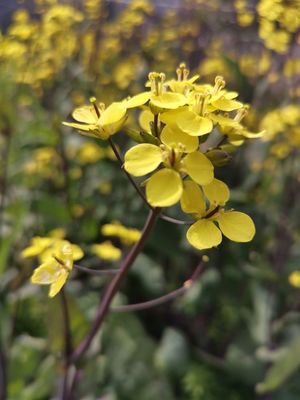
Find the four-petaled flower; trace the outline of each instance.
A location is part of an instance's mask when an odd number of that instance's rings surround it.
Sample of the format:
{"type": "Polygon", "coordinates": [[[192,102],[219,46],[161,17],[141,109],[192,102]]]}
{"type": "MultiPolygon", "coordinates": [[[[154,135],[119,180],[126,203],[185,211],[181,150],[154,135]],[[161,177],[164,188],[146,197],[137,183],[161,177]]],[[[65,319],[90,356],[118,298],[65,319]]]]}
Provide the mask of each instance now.
{"type": "Polygon", "coordinates": [[[49,297],[54,297],[61,289],[65,283],[73,267],[73,256],[72,245],[67,241],[60,241],[51,254],[45,260],[34,272],[31,278],[31,282],[35,284],[46,285],[50,285],[49,293],[49,297]]]}
{"type": "Polygon", "coordinates": [[[160,138],[162,145],[158,146],[151,144],[139,144],[128,150],[125,156],[125,162],[124,167],[126,171],[135,176],[142,176],[152,172],[162,164],[164,166],[154,173],[146,182],[146,196],[149,203],[155,207],[167,207],[175,204],[180,200],[183,190],[183,177],[187,175],[201,185],[205,185],[209,183],[213,180],[213,173],[214,169],[212,164],[206,156],[197,150],[199,145],[198,138],[190,136],[177,128],[176,126],[166,125],[162,131],[160,138]]]}
{"type": "Polygon", "coordinates": [[[223,207],[229,198],[229,190],[226,184],[219,180],[214,179],[211,183],[201,188],[194,182],[190,180],[185,180],[184,185],[183,194],[181,200],[181,206],[184,212],[192,214],[197,221],[187,230],[187,239],[191,245],[200,250],[207,249],[218,246],[222,240],[222,234],[234,242],[247,242],[251,241],[255,233],[255,226],[251,218],[244,213],[236,211],[226,211],[223,207]],[[208,200],[209,206],[206,206],[208,200]]]}

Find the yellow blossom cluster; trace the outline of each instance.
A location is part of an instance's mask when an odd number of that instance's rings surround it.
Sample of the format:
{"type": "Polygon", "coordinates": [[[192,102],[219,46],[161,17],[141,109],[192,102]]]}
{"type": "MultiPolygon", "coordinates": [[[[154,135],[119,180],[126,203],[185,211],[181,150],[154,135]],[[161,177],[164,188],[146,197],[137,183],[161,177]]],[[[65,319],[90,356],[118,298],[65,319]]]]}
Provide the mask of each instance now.
{"type": "MultiPolygon", "coordinates": [[[[266,47],[279,53],[285,53],[288,51],[290,43],[293,37],[293,35],[299,31],[300,25],[300,0],[285,1],[281,0],[259,0],[257,7],[257,11],[259,18],[259,35],[263,40],[266,47]]],[[[299,39],[299,32],[298,34],[298,41],[299,39]]]]}
{"type": "MultiPolygon", "coordinates": [[[[255,227],[249,216],[236,211],[225,211],[224,206],[229,198],[229,190],[226,184],[215,178],[214,166],[224,166],[229,158],[228,152],[233,152],[247,139],[263,137],[264,131],[254,133],[247,130],[241,121],[247,113],[248,106],[237,100],[238,93],[226,90],[224,78],[217,76],[213,85],[197,83],[199,76],[189,77],[189,71],[183,63],[176,69],[177,79],[167,79],[164,73],[150,72],[146,86],[148,90],[119,102],[114,102],[108,108],[92,99],[91,106],[83,106],[74,110],[72,115],[76,122],[63,123],[78,130],[81,134],[98,138],[103,140],[108,139],[123,128],[139,143],[126,152],[124,165],[125,171],[135,177],[147,176],[144,184],[147,201],[153,207],[171,207],[180,201],[182,211],[192,215],[198,221],[187,231],[187,239],[196,248],[205,249],[217,246],[221,241],[222,233],[232,240],[240,242],[250,241],[255,233],[255,227]],[[141,130],[124,126],[128,115],[131,109],[141,109],[139,119],[141,130]]],[[[113,236],[118,230],[121,237],[123,228],[110,225],[103,227],[103,232],[113,236]]]]}
{"type": "Polygon", "coordinates": [[[273,110],[267,113],[262,119],[260,125],[263,130],[267,128],[267,132],[264,136],[263,140],[271,142],[270,149],[270,154],[279,159],[283,159],[287,157],[300,146],[300,107],[296,104],[291,104],[273,110]]]}
{"type": "MultiPolygon", "coordinates": [[[[0,64],[8,65],[8,71],[13,71],[15,81],[30,84],[40,94],[49,89],[56,80],[70,75],[70,66],[76,65],[75,80],[78,76],[95,80],[109,101],[115,97],[116,89],[132,94],[138,91],[147,70],[155,68],[163,62],[165,72],[170,73],[181,59],[195,60],[201,57],[202,61],[200,71],[202,75],[209,76],[222,73],[226,79],[237,79],[229,68],[226,58],[236,62],[243,74],[252,79],[270,74],[269,83],[273,85],[278,79],[279,73],[283,70],[287,80],[297,75],[298,58],[296,53],[292,59],[278,61],[269,50],[274,50],[282,54],[299,45],[299,0],[292,0],[286,4],[281,0],[276,0],[273,7],[273,0],[260,0],[255,8],[248,0],[233,0],[226,5],[220,1],[209,2],[185,0],[178,5],[179,9],[155,7],[150,0],[134,0],[125,5],[116,5],[118,12],[112,13],[108,3],[101,0],[80,0],[77,5],[70,1],[62,3],[57,0],[34,0],[34,17],[24,9],[17,11],[8,30],[0,36],[0,64]],[[222,19],[222,8],[236,16],[239,24],[241,41],[230,47],[230,51],[220,31],[226,29],[227,34],[231,34],[226,21],[222,19]],[[251,24],[251,46],[245,45],[245,39],[251,24]],[[181,17],[181,7],[189,21],[188,25],[181,17]],[[220,30],[209,25],[210,19],[216,22],[220,30]],[[253,27],[256,20],[259,24],[259,36],[253,27]],[[203,22],[202,14],[204,10],[210,18],[203,22]],[[263,45],[259,39],[263,38],[263,45]]],[[[299,91],[293,86],[294,95],[299,97],[299,91]]]]}

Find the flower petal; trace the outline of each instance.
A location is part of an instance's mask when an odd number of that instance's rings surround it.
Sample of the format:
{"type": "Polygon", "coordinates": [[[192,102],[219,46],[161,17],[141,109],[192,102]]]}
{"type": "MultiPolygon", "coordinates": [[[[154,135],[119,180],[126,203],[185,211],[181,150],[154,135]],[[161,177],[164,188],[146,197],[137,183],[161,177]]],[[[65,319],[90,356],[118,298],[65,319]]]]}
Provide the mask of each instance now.
{"type": "Polygon", "coordinates": [[[203,154],[199,152],[193,152],[186,155],[182,162],[182,169],[196,182],[201,185],[207,185],[213,180],[214,176],[214,169],[213,165],[207,157],[203,154]]]}
{"type": "Polygon", "coordinates": [[[187,111],[179,114],[176,120],[176,122],[180,129],[192,136],[201,136],[206,134],[212,131],[213,127],[213,123],[210,119],[205,117],[199,116],[195,113],[191,111],[187,111]]]}
{"type": "Polygon", "coordinates": [[[138,107],[146,103],[150,98],[152,94],[150,93],[152,92],[144,92],[137,95],[136,95],[129,99],[124,101],[124,104],[126,108],[133,108],[138,107]]]}
{"type": "Polygon", "coordinates": [[[69,274],[65,270],[61,270],[59,277],[56,280],[56,281],[51,284],[49,291],[49,297],[54,297],[61,289],[65,283],[67,279],[69,274]]]}
{"type": "Polygon", "coordinates": [[[214,178],[212,182],[207,185],[203,186],[203,190],[206,196],[210,203],[210,205],[223,205],[228,201],[230,194],[230,192],[228,186],[223,182],[215,178],[214,178]]]}
{"type": "Polygon", "coordinates": [[[151,131],[150,122],[153,122],[153,115],[151,111],[147,109],[142,111],[139,116],[139,123],[142,129],[146,132],[150,134],[151,134],[151,131]]]}
{"type": "Polygon", "coordinates": [[[177,148],[182,151],[189,153],[197,150],[199,146],[199,141],[198,137],[194,137],[189,135],[181,130],[175,125],[168,124],[164,127],[161,134],[160,138],[162,142],[168,146],[173,148],[177,148]]]}
{"type": "Polygon", "coordinates": [[[171,109],[175,109],[186,104],[187,100],[183,94],[168,92],[169,93],[164,93],[158,96],[152,96],[151,99],[151,104],[159,108],[171,109]]]}
{"type": "Polygon", "coordinates": [[[187,239],[191,245],[200,250],[207,249],[218,246],[222,240],[222,236],[220,231],[217,227],[212,221],[202,219],[199,220],[190,227],[187,232],[187,239]]]}
{"type": "Polygon", "coordinates": [[[224,97],[220,97],[220,98],[210,103],[216,108],[220,110],[229,112],[243,107],[243,103],[240,102],[235,100],[228,99],[224,97]]]}
{"type": "Polygon", "coordinates": [[[134,176],[142,176],[156,169],[162,161],[162,150],[157,146],[150,144],[140,144],[133,147],[126,152],[125,157],[125,161],[124,166],[125,170],[134,176]]]}
{"type": "Polygon", "coordinates": [[[72,244],[71,247],[72,245],[72,257],[73,261],[76,261],[80,259],[84,256],[84,253],[81,248],[77,245],[72,244]]]}
{"type": "Polygon", "coordinates": [[[186,112],[188,108],[185,106],[182,107],[177,109],[171,110],[166,111],[160,114],[160,119],[163,123],[168,124],[175,123],[176,121],[176,120],[181,113],[185,113],[186,112]]]}
{"type": "Polygon", "coordinates": [[[175,171],[169,168],[165,168],[160,170],[150,177],[146,185],[146,196],[148,201],[152,206],[157,207],[165,207],[170,206],[175,204],[179,201],[182,194],[183,187],[181,178],[179,174],[175,171]]]}
{"type": "Polygon", "coordinates": [[[94,124],[97,122],[98,118],[93,106],[89,105],[87,105],[75,109],[72,114],[72,116],[77,122],[81,122],[87,124],[94,124]]]}
{"type": "Polygon", "coordinates": [[[182,196],[180,201],[182,210],[187,213],[204,215],[206,208],[205,201],[203,195],[199,186],[194,181],[190,180],[185,180],[183,183],[183,191],[182,196]]]}
{"type": "Polygon", "coordinates": [[[251,218],[247,215],[241,212],[233,211],[229,211],[221,214],[217,221],[222,232],[226,237],[233,241],[238,242],[247,242],[251,241],[255,234],[255,226],[251,218]]]}
{"type": "Polygon", "coordinates": [[[114,124],[123,119],[125,115],[127,110],[124,104],[119,102],[114,102],[102,112],[99,121],[99,125],[103,127],[107,125],[114,124]]]}
{"type": "Polygon", "coordinates": [[[31,282],[35,284],[39,284],[43,285],[52,284],[56,280],[61,268],[55,260],[47,262],[46,262],[37,268],[36,268],[31,277],[31,282]]]}

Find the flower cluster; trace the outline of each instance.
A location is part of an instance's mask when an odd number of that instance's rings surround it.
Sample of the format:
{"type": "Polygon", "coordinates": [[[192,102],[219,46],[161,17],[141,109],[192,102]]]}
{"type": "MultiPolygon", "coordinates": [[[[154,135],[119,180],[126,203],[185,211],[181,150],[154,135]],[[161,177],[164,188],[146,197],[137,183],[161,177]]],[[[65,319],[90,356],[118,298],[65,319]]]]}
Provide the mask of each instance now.
{"type": "Polygon", "coordinates": [[[218,245],[221,241],[221,232],[233,241],[246,242],[253,238],[255,230],[252,220],[245,214],[234,211],[225,211],[223,207],[229,198],[229,190],[224,183],[215,178],[214,167],[225,165],[230,158],[229,154],[236,150],[245,140],[263,136],[264,131],[257,133],[249,132],[241,121],[247,113],[248,106],[237,100],[238,93],[226,90],[224,78],[217,76],[214,85],[197,83],[198,75],[189,78],[189,71],[183,63],[177,69],[177,79],[167,80],[165,74],[152,72],[146,85],[148,90],[119,102],[112,103],[108,108],[92,99],[92,105],[76,108],[71,116],[77,121],[63,124],[77,129],[84,135],[107,139],[122,128],[139,143],[126,151],[124,166],[125,171],[135,177],[147,176],[143,183],[147,202],[153,207],[171,207],[180,201],[182,211],[195,217],[197,222],[191,226],[187,233],[187,240],[197,249],[207,249],[218,245]],[[131,109],[140,109],[139,121],[141,126],[139,130],[125,125],[128,114],[131,109]],[[219,225],[220,231],[215,224],[219,225]]]}

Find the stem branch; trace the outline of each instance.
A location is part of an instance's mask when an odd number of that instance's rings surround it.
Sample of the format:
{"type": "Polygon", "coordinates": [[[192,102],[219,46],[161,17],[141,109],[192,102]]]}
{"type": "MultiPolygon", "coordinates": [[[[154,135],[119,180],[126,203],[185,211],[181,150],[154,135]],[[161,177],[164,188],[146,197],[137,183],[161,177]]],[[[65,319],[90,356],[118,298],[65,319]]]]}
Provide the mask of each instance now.
{"type": "Polygon", "coordinates": [[[71,357],[71,362],[76,363],[87,350],[89,347],[94,337],[100,328],[105,317],[109,310],[110,305],[113,299],[129,269],[141,251],[158,217],[160,209],[156,208],[151,210],[144,226],[140,240],[133,246],[128,254],[123,261],[118,272],[112,280],[106,290],[98,308],[95,319],[89,332],[73,353],[71,357]]]}
{"type": "Polygon", "coordinates": [[[183,286],[167,294],[152,300],[140,303],[125,305],[118,306],[111,309],[114,312],[126,312],[144,310],[160,305],[172,300],[185,294],[195,282],[199,276],[202,272],[204,267],[204,263],[202,260],[198,265],[191,277],[183,284],[183,286]]]}

